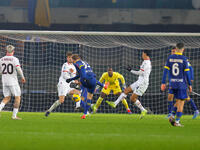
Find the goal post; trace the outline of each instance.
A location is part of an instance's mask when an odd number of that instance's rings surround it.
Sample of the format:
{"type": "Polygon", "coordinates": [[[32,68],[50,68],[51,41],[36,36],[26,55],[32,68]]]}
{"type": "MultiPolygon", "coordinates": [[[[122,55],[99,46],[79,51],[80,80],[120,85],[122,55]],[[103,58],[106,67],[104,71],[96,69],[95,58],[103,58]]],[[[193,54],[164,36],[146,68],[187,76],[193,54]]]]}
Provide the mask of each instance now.
{"type": "MultiPolygon", "coordinates": [[[[161,80],[163,72],[163,67],[172,47],[176,45],[177,42],[183,42],[185,45],[184,55],[187,56],[194,69],[195,80],[194,78],[193,88],[195,92],[199,93],[200,79],[200,66],[200,33],[150,33],[116,32],[84,32],[62,31],[26,31],[0,30],[0,48],[1,50],[0,57],[5,56],[5,46],[11,44],[16,47],[15,52],[15,56],[18,57],[22,66],[27,83],[21,86],[22,88],[22,99],[20,111],[42,112],[46,110],[54,101],[58,99],[57,92],[57,85],[61,70],[62,64],[66,62],[66,53],[70,51],[81,55],[82,59],[88,62],[99,79],[103,73],[107,71],[108,66],[113,68],[113,70],[120,73],[124,76],[127,86],[136,81],[138,77],[126,71],[125,68],[128,65],[132,65],[134,69],[138,70],[142,60],[141,55],[143,50],[149,50],[151,53],[152,71],[150,77],[150,83],[145,95],[139,98],[144,106],[148,108],[154,114],[167,114],[167,92],[161,92],[160,90],[161,80]]],[[[113,101],[118,98],[112,94],[106,97],[99,109],[98,112],[105,113],[125,113],[126,111],[123,105],[121,104],[115,109],[110,108],[105,102],[105,100],[109,100],[113,101]]],[[[65,103],[58,107],[55,111],[62,112],[74,112],[74,104],[70,98],[66,97],[65,103]]],[[[130,101],[128,96],[127,100],[130,107],[134,113],[138,113],[139,111],[130,101]]],[[[198,109],[200,106],[199,97],[192,93],[191,96],[197,105],[198,109]]],[[[186,104],[184,112],[188,114],[192,113],[190,106],[186,104]]],[[[94,104],[99,97],[99,93],[94,95],[93,102],[94,104]]],[[[5,107],[6,110],[12,110],[12,102],[5,107]]],[[[3,99],[2,86],[0,84],[1,94],[1,100],[3,99]]]]}

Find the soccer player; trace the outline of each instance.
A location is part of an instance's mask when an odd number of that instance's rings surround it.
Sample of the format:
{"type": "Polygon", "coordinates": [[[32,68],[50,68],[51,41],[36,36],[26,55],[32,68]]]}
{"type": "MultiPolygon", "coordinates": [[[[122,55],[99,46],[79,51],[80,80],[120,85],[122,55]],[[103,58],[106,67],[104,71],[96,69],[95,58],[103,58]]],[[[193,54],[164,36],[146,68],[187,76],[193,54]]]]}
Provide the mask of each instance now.
{"type": "Polygon", "coordinates": [[[162,80],[161,90],[164,91],[166,88],[166,83],[165,85],[167,75],[169,70],[169,88],[174,96],[175,100],[176,98],[176,103],[174,104],[173,111],[177,112],[176,113],[176,121],[174,115],[170,116],[169,120],[172,125],[175,126],[182,126],[180,123],[180,119],[182,115],[184,103],[185,102],[184,100],[188,97],[187,94],[187,83],[189,86],[189,91],[192,92],[192,88],[191,83],[187,58],[184,56],[182,54],[184,50],[184,44],[182,43],[177,43],[176,47],[175,54],[169,56],[166,63],[162,80]]]}
{"type": "MultiPolygon", "coordinates": [[[[100,96],[97,101],[96,104],[92,105],[93,114],[94,112],[95,114],[97,110],[101,104],[103,100],[106,96],[110,94],[110,93],[112,90],[114,95],[118,95],[118,96],[120,95],[122,91],[120,86],[119,83],[119,79],[121,80],[122,86],[123,91],[126,87],[124,78],[121,74],[117,72],[113,72],[113,70],[110,66],[107,71],[108,72],[103,73],[99,81],[102,83],[105,81],[105,83],[110,83],[107,89],[102,89],[100,96]]],[[[133,114],[132,113],[130,109],[126,100],[127,99],[123,99],[122,102],[124,105],[126,109],[129,114],[133,114]]]]}
{"type": "MultiPolygon", "coordinates": [[[[76,76],[76,70],[73,64],[72,58],[72,54],[73,53],[69,52],[67,54],[67,62],[63,64],[61,72],[61,77],[60,75],[59,81],[57,86],[58,92],[59,100],[55,101],[51,107],[45,112],[45,116],[48,117],[51,112],[57,107],[61,104],[64,103],[65,97],[68,94],[72,96],[73,94],[77,94],[80,95],[80,91],[76,89],[70,87],[70,82],[68,83],[67,84],[66,79],[71,78],[76,76]]],[[[76,83],[79,81],[75,81],[76,83]]]]}
{"type": "MultiPolygon", "coordinates": [[[[93,94],[95,90],[97,82],[96,77],[96,76],[93,72],[90,66],[87,62],[83,61],[78,54],[74,54],[72,57],[74,65],[76,68],[78,75],[72,78],[67,79],[66,82],[72,82],[70,81],[78,79],[80,78],[81,85],[85,88],[87,89],[87,99],[83,102],[85,102],[84,109],[84,113],[81,119],[85,119],[86,117],[86,115],[91,105],[91,101],[93,97],[93,94]]],[[[109,85],[105,84],[104,85],[99,82],[98,83],[101,87],[108,88],[106,87],[109,85]]]]}
{"type": "Polygon", "coordinates": [[[17,74],[19,74],[21,78],[21,82],[24,83],[26,82],[23,72],[20,66],[19,60],[14,55],[14,51],[15,47],[11,45],[6,46],[7,55],[3,57],[0,59],[0,72],[2,75],[3,92],[4,98],[1,103],[0,106],[0,112],[1,112],[5,105],[11,100],[11,96],[15,96],[15,99],[13,112],[12,119],[17,120],[22,120],[17,115],[19,109],[21,96],[21,90],[18,81],[17,74]]]}
{"type": "Polygon", "coordinates": [[[108,103],[110,106],[115,108],[118,104],[121,101],[125,98],[126,98],[129,93],[133,93],[132,94],[130,98],[133,103],[141,110],[141,114],[140,119],[144,117],[146,115],[147,111],[142,105],[138,99],[138,96],[142,96],[144,94],[148,87],[149,83],[149,78],[151,71],[152,66],[151,65],[150,56],[150,52],[148,50],[144,50],[142,54],[142,59],[144,60],[141,66],[139,71],[135,71],[130,67],[127,68],[127,70],[136,75],[140,75],[139,76],[138,80],[125,89],[124,91],[118,98],[115,102],[108,102],[108,103]]]}
{"type": "MultiPolygon", "coordinates": [[[[173,94],[171,89],[169,89],[168,98],[168,113],[169,113],[167,117],[168,118],[172,115],[172,111],[173,105],[174,94],[173,94]]],[[[192,118],[193,119],[197,118],[197,117],[199,114],[199,110],[198,110],[196,105],[192,99],[189,95],[189,94],[188,92],[188,97],[185,99],[188,101],[192,108],[194,112],[194,114],[192,118]]],[[[188,59],[187,60],[189,69],[191,70],[189,71],[191,82],[195,81],[194,80],[194,72],[192,67],[188,59]]],[[[173,49],[172,47],[171,54],[171,55],[175,54],[176,47],[174,47],[173,49]]],[[[168,77],[169,79],[169,76],[168,77]]]]}

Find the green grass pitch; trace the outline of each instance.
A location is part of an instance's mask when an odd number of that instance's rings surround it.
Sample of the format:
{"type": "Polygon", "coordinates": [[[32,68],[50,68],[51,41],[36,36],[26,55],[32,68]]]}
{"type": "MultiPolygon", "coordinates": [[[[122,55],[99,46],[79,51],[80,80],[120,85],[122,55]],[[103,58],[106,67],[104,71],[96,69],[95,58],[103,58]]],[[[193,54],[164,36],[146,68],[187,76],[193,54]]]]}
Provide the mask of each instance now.
{"type": "Polygon", "coordinates": [[[170,150],[200,150],[200,117],[193,121],[191,116],[182,116],[182,122],[186,127],[172,127],[169,123],[167,119],[165,119],[165,115],[148,115],[140,121],[139,119],[139,115],[117,114],[96,114],[91,116],[84,120],[80,119],[81,114],[63,113],[53,113],[47,118],[44,117],[44,113],[26,113],[20,112],[19,115],[24,120],[11,120],[12,112],[2,112],[0,119],[0,150],[65,150],[127,150],[170,150]]]}

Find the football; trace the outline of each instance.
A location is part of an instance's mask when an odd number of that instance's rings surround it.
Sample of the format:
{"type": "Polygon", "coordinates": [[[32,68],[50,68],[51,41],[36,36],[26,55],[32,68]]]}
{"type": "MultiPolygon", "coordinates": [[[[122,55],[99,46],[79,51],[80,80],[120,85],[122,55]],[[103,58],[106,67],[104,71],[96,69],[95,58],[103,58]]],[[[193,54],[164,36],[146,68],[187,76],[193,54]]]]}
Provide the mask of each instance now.
{"type": "Polygon", "coordinates": [[[81,98],[80,97],[78,94],[73,94],[72,96],[72,100],[76,102],[80,101],[81,98]]]}

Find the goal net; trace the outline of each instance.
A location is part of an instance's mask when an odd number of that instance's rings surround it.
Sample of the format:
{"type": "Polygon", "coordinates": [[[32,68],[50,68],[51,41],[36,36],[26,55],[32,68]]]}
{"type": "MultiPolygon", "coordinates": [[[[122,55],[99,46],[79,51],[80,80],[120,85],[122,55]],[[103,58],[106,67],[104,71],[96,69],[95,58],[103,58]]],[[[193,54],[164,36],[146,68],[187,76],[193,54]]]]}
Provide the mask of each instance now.
{"type": "MultiPolygon", "coordinates": [[[[152,70],[150,77],[150,84],[144,96],[139,98],[143,105],[155,114],[163,114],[167,113],[167,92],[161,92],[160,90],[161,80],[163,72],[163,67],[172,47],[176,45],[177,42],[183,42],[185,45],[185,50],[184,55],[187,56],[194,69],[194,75],[195,77],[193,87],[194,91],[198,93],[199,92],[200,80],[199,81],[200,73],[200,34],[174,33],[142,33],[96,32],[86,32],[36,31],[8,31],[2,30],[0,33],[0,57],[5,56],[5,46],[11,44],[16,47],[15,52],[15,56],[18,57],[22,66],[27,83],[21,86],[22,90],[22,98],[20,111],[41,112],[47,110],[54,101],[58,99],[57,89],[57,85],[61,70],[62,64],[66,62],[66,53],[70,51],[81,55],[82,59],[88,62],[99,79],[103,73],[107,71],[108,66],[112,67],[114,71],[121,73],[124,76],[127,86],[136,81],[138,77],[126,71],[125,68],[128,65],[132,65],[135,70],[138,70],[142,62],[141,54],[143,50],[148,50],[151,52],[152,70]]],[[[111,94],[105,98],[98,111],[102,113],[125,113],[126,111],[122,104],[118,105],[116,109],[110,108],[105,102],[105,100],[115,101],[118,97],[111,94]]],[[[60,112],[74,112],[74,102],[67,96],[65,102],[54,111],[60,112]]],[[[139,110],[131,103],[128,96],[127,100],[130,108],[134,113],[138,113],[139,110]]],[[[191,94],[191,96],[199,108],[200,104],[198,95],[191,94]]],[[[192,113],[191,107],[186,104],[184,112],[188,114],[192,113]]],[[[5,106],[5,110],[12,110],[12,102],[5,106]]],[[[99,97],[99,93],[95,93],[93,100],[94,104],[99,97]]],[[[1,84],[1,100],[3,99],[2,86],[1,84]]]]}

